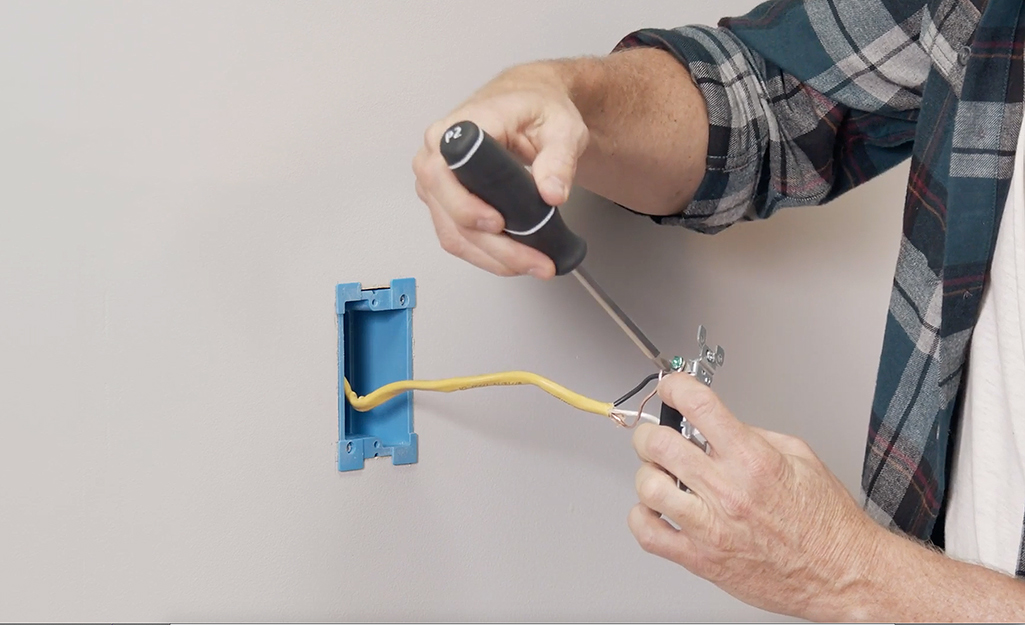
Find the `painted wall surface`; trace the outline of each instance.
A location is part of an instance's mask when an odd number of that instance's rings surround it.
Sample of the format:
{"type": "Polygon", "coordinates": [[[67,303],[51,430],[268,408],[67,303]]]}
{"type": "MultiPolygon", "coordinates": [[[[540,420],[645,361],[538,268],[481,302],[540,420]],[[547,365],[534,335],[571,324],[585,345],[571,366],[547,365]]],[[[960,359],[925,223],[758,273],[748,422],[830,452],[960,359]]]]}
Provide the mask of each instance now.
{"type": "MultiPolygon", "coordinates": [[[[414,321],[416,375],[431,378],[513,369],[535,370],[585,394],[617,397],[650,369],[638,351],[574,281],[494,278],[443,253],[414,191],[411,161],[427,126],[506,66],[539,58],[604,53],[635,27],[707,23],[748,10],[754,2],[539,0],[434,2],[3,2],[0,13],[0,619],[8,621],[415,620],[776,620],[638,548],[626,525],[637,464],[628,433],[527,387],[415,396],[420,463],[399,468],[379,459],[356,473],[337,473],[335,284],[415,276],[420,287],[414,321]]],[[[851,490],[856,488],[899,231],[905,166],[826,207],[791,211],[711,237],[658,226],[577,190],[566,209],[567,221],[590,241],[589,269],[668,353],[691,354],[699,322],[727,352],[714,386],[737,414],[747,422],[805,437],[851,490]]]]}

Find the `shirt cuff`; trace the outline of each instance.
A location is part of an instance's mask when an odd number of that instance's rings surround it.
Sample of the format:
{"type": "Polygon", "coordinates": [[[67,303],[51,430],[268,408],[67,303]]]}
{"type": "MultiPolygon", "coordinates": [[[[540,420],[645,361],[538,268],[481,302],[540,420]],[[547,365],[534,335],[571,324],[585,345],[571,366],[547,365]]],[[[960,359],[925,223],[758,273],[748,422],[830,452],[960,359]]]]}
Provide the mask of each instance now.
{"type": "Polygon", "coordinates": [[[661,49],[669,53],[686,68],[705,100],[710,124],[706,171],[691,203],[675,214],[667,216],[649,216],[656,224],[679,225],[699,232],[716,233],[745,217],[755,190],[761,152],[760,121],[763,117],[759,101],[758,77],[753,73],[756,60],[741,42],[726,29],[703,26],[686,26],[675,29],[642,29],[629,34],[615,46],[613,53],[631,48],[648,47],[661,49]]]}

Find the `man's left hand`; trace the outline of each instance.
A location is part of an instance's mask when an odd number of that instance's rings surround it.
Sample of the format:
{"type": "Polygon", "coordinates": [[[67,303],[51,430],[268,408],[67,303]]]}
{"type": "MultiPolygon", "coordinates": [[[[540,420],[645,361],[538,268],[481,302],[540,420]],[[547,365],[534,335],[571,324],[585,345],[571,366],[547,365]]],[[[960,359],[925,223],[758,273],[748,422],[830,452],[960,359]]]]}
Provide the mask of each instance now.
{"type": "Polygon", "coordinates": [[[871,569],[875,549],[886,530],[871,520],[844,487],[802,440],[740,423],[710,389],[685,373],[664,377],[658,388],[661,399],[681,412],[707,439],[711,450],[708,455],[673,429],[644,423],[636,431],[633,444],[642,462],[635,481],[640,502],[629,514],[629,527],[644,550],[678,563],[745,602],[767,610],[815,620],[834,618],[846,597],[855,598],[865,574],[871,569]],[[691,490],[687,493],[676,485],[677,478],[691,490]]]}

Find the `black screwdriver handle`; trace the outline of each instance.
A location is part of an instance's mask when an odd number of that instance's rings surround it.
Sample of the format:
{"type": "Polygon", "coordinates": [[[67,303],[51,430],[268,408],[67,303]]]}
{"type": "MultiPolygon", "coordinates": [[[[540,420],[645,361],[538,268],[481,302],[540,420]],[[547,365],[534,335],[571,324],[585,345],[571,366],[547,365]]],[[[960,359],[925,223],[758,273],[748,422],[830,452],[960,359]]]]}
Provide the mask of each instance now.
{"type": "Polygon", "coordinates": [[[469,191],[499,211],[504,217],[506,234],[515,240],[534,248],[551,258],[556,268],[556,275],[564,275],[577,267],[586,255],[586,242],[570,230],[563,220],[557,207],[550,206],[542,198],[530,173],[515,158],[511,153],[473,122],[463,121],[450,126],[441,139],[440,151],[459,182],[469,191]]]}

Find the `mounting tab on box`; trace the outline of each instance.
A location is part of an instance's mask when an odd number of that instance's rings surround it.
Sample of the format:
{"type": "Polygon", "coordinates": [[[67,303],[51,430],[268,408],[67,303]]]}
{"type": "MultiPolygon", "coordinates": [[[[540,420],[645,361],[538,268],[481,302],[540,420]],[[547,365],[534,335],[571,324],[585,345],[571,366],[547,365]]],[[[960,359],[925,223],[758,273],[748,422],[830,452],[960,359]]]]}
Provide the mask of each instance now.
{"type": "Polygon", "coordinates": [[[339,420],[338,471],[350,471],[364,468],[364,459],[390,455],[394,465],[417,463],[418,457],[418,439],[413,430],[413,405],[411,393],[404,393],[375,408],[365,412],[355,411],[344,398],[343,375],[358,395],[363,395],[390,382],[412,379],[412,311],[416,303],[416,284],[414,278],[394,279],[389,286],[363,289],[359,282],[336,285],[336,308],[338,331],[338,400],[339,420]]]}

